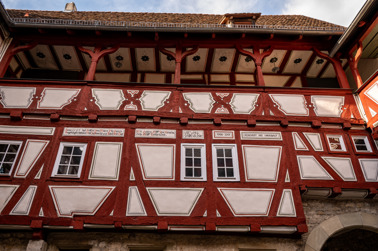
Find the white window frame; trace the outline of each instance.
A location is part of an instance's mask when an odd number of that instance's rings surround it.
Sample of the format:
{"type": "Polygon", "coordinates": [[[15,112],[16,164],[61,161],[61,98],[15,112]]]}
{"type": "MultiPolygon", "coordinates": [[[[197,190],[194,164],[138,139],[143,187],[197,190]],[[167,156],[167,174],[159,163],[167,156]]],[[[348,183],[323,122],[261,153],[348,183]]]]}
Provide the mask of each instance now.
{"type": "Polygon", "coordinates": [[[79,143],[65,142],[61,142],[59,148],[55,163],[54,165],[53,172],[52,176],[55,177],[74,178],[80,178],[83,164],[86,152],[87,143],[79,143]],[[74,175],[75,174],[58,174],[59,165],[63,151],[63,150],[65,146],[79,147],[83,147],[82,153],[79,166],[78,173],[74,175]]]}
{"type": "MultiPolygon", "coordinates": [[[[1,139],[0,144],[8,144],[19,145],[19,147],[16,153],[16,155],[11,167],[9,173],[0,173],[0,176],[10,176],[12,172],[19,155],[22,145],[22,141],[8,141],[2,140],[1,139]]],[[[3,164],[3,160],[5,158],[5,154],[2,160],[1,158],[0,161],[0,166],[1,168],[3,164]]]]}
{"type": "Polygon", "coordinates": [[[181,146],[181,172],[180,177],[181,181],[205,181],[207,180],[206,169],[206,145],[204,144],[186,143],[182,143],[181,146]],[[186,156],[185,151],[186,153],[186,148],[195,148],[200,149],[201,153],[201,177],[186,177],[186,156]]]}
{"type": "Polygon", "coordinates": [[[238,161],[237,148],[236,144],[212,144],[212,150],[213,176],[213,180],[216,181],[240,181],[239,166],[238,161]],[[218,173],[217,154],[217,149],[220,149],[218,148],[227,149],[231,149],[233,168],[234,177],[218,177],[218,173]]]}
{"type": "Polygon", "coordinates": [[[333,152],[345,152],[346,150],[346,148],[344,140],[342,135],[338,134],[328,134],[326,135],[328,146],[329,146],[329,150],[333,152]],[[340,150],[336,149],[332,149],[330,140],[329,139],[331,138],[338,138],[342,149],[340,150]]]}
{"type": "Polygon", "coordinates": [[[358,136],[354,135],[350,137],[352,137],[353,144],[356,151],[356,152],[363,153],[371,153],[372,151],[372,149],[369,141],[367,136],[358,136]],[[363,139],[366,146],[367,150],[358,150],[355,142],[355,139],[363,139]]]}

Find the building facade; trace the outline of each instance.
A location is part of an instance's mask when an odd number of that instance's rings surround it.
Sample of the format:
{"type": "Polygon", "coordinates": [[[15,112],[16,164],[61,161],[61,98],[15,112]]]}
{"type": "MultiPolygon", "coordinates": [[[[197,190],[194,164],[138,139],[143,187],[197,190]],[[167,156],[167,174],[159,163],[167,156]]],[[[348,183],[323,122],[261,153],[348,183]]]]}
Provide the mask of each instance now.
{"type": "Polygon", "coordinates": [[[0,250],[269,250],[370,250],[377,245],[378,219],[378,146],[377,121],[378,117],[377,42],[377,1],[367,1],[349,28],[302,16],[270,16],[253,13],[216,15],[143,13],[79,12],[71,2],[63,12],[51,11],[8,10],[1,5],[0,94],[0,250]]]}

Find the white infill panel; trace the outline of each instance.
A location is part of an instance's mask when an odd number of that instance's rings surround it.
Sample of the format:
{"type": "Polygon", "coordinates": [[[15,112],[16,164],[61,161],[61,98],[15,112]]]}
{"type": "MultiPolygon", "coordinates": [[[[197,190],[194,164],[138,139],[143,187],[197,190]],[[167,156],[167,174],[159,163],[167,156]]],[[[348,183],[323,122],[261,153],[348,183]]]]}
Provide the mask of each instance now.
{"type": "Polygon", "coordinates": [[[303,95],[296,95],[276,94],[269,94],[269,95],[273,101],[273,102],[277,104],[279,110],[283,112],[285,115],[296,116],[308,116],[309,114],[308,108],[306,106],[306,101],[303,95]]]}
{"type": "Polygon", "coordinates": [[[129,189],[127,205],[126,216],[147,216],[147,215],[143,202],[141,198],[137,187],[135,186],[130,186],[129,189]]]}
{"type": "Polygon", "coordinates": [[[247,145],[242,145],[245,170],[246,177],[246,181],[261,182],[276,182],[277,180],[280,164],[282,148],[281,146],[269,146],[247,145]]]}
{"type": "Polygon", "coordinates": [[[306,138],[314,149],[316,151],[323,151],[322,140],[321,142],[320,134],[316,133],[302,133],[304,134],[306,138]]]}
{"type": "Polygon", "coordinates": [[[131,181],[135,181],[135,177],[134,172],[132,167],[131,167],[129,179],[131,181]]]}
{"type": "Polygon", "coordinates": [[[36,181],[36,179],[40,179],[41,177],[41,176],[43,169],[44,165],[43,164],[34,178],[36,181]]]}
{"type": "Polygon", "coordinates": [[[333,180],[333,179],[323,167],[315,158],[316,157],[312,156],[298,155],[297,157],[299,169],[300,169],[300,174],[302,179],[325,180],[333,180]]]}
{"type": "Polygon", "coordinates": [[[277,214],[277,216],[286,217],[296,217],[296,212],[293,198],[292,191],[291,189],[283,189],[283,191],[279,206],[277,214]]]}
{"type": "Polygon", "coordinates": [[[295,150],[309,151],[308,150],[308,149],[304,142],[302,140],[297,132],[292,132],[293,141],[294,141],[295,150]]]}
{"type": "Polygon", "coordinates": [[[376,103],[378,104],[378,81],[376,81],[365,93],[366,97],[367,96],[376,103]]]}
{"type": "Polygon", "coordinates": [[[191,213],[202,193],[203,188],[155,188],[149,187],[147,190],[156,211],[159,216],[190,216],[191,213]]]}
{"type": "Polygon", "coordinates": [[[16,191],[19,186],[20,185],[9,185],[1,184],[0,187],[0,214],[4,208],[12,197],[16,191]]]}
{"type": "Polygon", "coordinates": [[[143,176],[144,180],[174,180],[175,153],[175,144],[136,144],[137,153],[143,176]]]}
{"type": "Polygon", "coordinates": [[[234,93],[230,102],[231,109],[232,109],[235,114],[250,114],[255,108],[255,106],[259,96],[259,94],[254,94],[238,93],[234,93]]]}
{"type": "Polygon", "coordinates": [[[95,104],[101,109],[99,110],[118,110],[122,103],[125,99],[123,91],[119,89],[92,89],[92,95],[95,100],[95,104]]]}
{"type": "Polygon", "coordinates": [[[210,113],[212,109],[215,102],[213,98],[211,93],[207,92],[203,92],[201,93],[184,93],[182,94],[184,98],[189,104],[190,109],[196,113],[210,113]]]}
{"type": "Polygon", "coordinates": [[[89,179],[114,180],[118,180],[120,164],[121,160],[122,148],[123,144],[120,142],[96,142],[93,157],[91,168],[89,176],[89,179]]]}
{"type": "Polygon", "coordinates": [[[42,127],[22,126],[8,126],[2,125],[4,126],[0,126],[0,133],[3,134],[12,134],[31,135],[53,135],[55,130],[55,128],[53,127],[42,127]]]}
{"type": "Polygon", "coordinates": [[[162,107],[164,106],[164,102],[170,97],[171,92],[169,91],[143,91],[143,92],[140,98],[140,102],[142,107],[142,110],[151,111],[156,111],[162,107]]]}
{"type": "Polygon", "coordinates": [[[270,208],[275,190],[276,189],[250,188],[218,188],[219,191],[229,207],[232,212],[235,216],[268,216],[270,208]]]}
{"type": "Polygon", "coordinates": [[[28,108],[33,101],[32,99],[35,94],[37,88],[33,87],[18,87],[4,86],[0,86],[1,99],[0,101],[4,108],[28,108]]]}
{"type": "Polygon", "coordinates": [[[353,168],[353,166],[350,158],[336,157],[322,157],[333,170],[345,181],[357,181],[353,168]]]}
{"type": "Polygon", "coordinates": [[[10,214],[13,215],[28,215],[37,189],[37,186],[29,186],[29,187],[26,191],[13,209],[10,214]]]}
{"type": "Polygon", "coordinates": [[[312,102],[314,106],[314,110],[317,116],[332,117],[340,117],[340,116],[342,112],[342,108],[344,104],[344,97],[342,96],[318,96],[315,95],[311,96],[311,102],[312,102]]]}
{"type": "Polygon", "coordinates": [[[359,159],[359,162],[361,167],[366,181],[369,182],[378,182],[378,159],[359,159]]]}
{"type": "Polygon", "coordinates": [[[38,107],[36,108],[43,109],[61,109],[65,106],[71,103],[74,99],[79,94],[80,90],[81,89],[65,88],[44,88],[44,89],[41,95],[41,99],[38,103],[38,107]]]}
{"type": "Polygon", "coordinates": [[[38,160],[44,151],[49,142],[50,141],[44,140],[27,140],[24,150],[21,156],[20,161],[17,167],[17,169],[15,173],[15,177],[21,178],[25,178],[38,160]]]}
{"type": "Polygon", "coordinates": [[[49,186],[50,191],[54,202],[57,213],[59,217],[71,217],[74,215],[94,215],[114,189],[116,187],[94,186],[49,186]]]}

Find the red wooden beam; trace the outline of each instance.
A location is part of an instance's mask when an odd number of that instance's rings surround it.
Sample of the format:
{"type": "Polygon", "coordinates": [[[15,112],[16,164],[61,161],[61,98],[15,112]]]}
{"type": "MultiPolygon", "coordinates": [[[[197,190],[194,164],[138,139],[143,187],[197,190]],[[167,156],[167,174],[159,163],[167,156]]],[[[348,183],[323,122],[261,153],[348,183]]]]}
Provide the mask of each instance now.
{"type": "Polygon", "coordinates": [[[358,63],[361,57],[363,49],[363,46],[361,41],[359,41],[357,46],[357,50],[355,55],[353,56],[352,52],[349,53],[348,61],[354,79],[358,89],[359,88],[363,85],[363,82],[360,74],[358,68],[358,63]]]}

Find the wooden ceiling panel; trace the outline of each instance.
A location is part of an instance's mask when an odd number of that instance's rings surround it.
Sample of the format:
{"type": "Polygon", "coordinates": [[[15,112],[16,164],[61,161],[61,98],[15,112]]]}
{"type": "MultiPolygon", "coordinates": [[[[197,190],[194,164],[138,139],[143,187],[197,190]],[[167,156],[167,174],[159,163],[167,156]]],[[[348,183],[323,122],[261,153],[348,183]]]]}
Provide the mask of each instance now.
{"type": "Polygon", "coordinates": [[[136,48],[135,50],[136,58],[137,71],[148,72],[152,72],[156,71],[155,48],[136,48]]]}
{"type": "Polygon", "coordinates": [[[19,52],[18,54],[17,52],[17,56],[19,60],[19,61],[22,65],[23,69],[30,69],[31,67],[29,62],[27,58],[24,53],[25,52],[19,52]]]}
{"type": "Polygon", "coordinates": [[[77,55],[74,47],[70,46],[54,46],[53,48],[61,65],[63,70],[76,71],[81,71],[82,69],[80,62],[77,55]]]}
{"type": "Polygon", "coordinates": [[[329,64],[325,71],[324,72],[321,76],[321,78],[335,78],[336,76],[336,74],[334,68],[332,64],[329,64]]]}
{"type": "MultiPolygon", "coordinates": [[[[318,76],[318,75],[325,65],[327,61],[327,60],[324,59],[319,57],[320,56],[316,56],[309,69],[307,73],[307,77],[314,78],[318,76]]],[[[323,53],[328,55],[328,52],[326,51],[320,51],[323,53]]]]}
{"type": "MultiPolygon", "coordinates": [[[[175,70],[175,59],[171,56],[167,56],[161,52],[160,51],[159,56],[161,71],[166,72],[174,72],[175,70]]],[[[166,50],[170,51],[174,53],[176,52],[175,48],[166,48],[166,50]]]]}
{"type": "Polygon", "coordinates": [[[283,87],[288,80],[289,80],[290,76],[279,76],[265,75],[264,78],[265,85],[268,86],[283,87]]]}
{"type": "Polygon", "coordinates": [[[58,67],[52,54],[49,47],[46,45],[37,45],[37,46],[33,48],[29,51],[32,57],[38,68],[42,69],[57,70],[58,70],[58,67]]]}
{"type": "Polygon", "coordinates": [[[262,69],[263,73],[277,73],[278,69],[275,69],[275,71],[273,71],[273,68],[277,67],[280,68],[281,66],[281,64],[287,52],[286,50],[273,50],[273,51],[269,56],[265,58],[262,65],[262,69]]]}
{"type": "Polygon", "coordinates": [[[234,49],[215,49],[214,52],[212,61],[211,72],[218,73],[227,73],[231,72],[231,69],[235,54],[236,50],[234,49]]]}
{"type": "Polygon", "coordinates": [[[128,48],[119,48],[117,51],[111,54],[109,54],[110,64],[111,62],[111,67],[113,71],[132,71],[132,63],[130,53],[130,49],[128,48]]]}
{"type": "MultiPolygon", "coordinates": [[[[205,72],[207,61],[208,49],[204,48],[201,48],[194,54],[186,57],[186,72],[205,72]]],[[[190,48],[187,49],[190,50],[190,48]]]]}
{"type": "Polygon", "coordinates": [[[292,51],[288,61],[283,72],[283,73],[294,74],[300,74],[305,66],[306,66],[307,62],[311,56],[313,52],[311,51],[301,51],[296,50],[292,51]]]}

